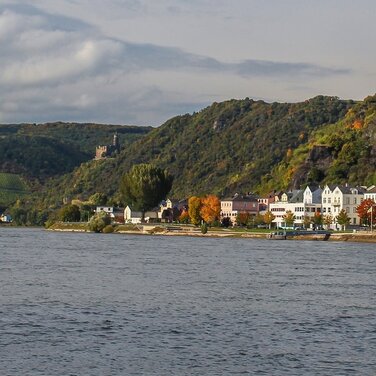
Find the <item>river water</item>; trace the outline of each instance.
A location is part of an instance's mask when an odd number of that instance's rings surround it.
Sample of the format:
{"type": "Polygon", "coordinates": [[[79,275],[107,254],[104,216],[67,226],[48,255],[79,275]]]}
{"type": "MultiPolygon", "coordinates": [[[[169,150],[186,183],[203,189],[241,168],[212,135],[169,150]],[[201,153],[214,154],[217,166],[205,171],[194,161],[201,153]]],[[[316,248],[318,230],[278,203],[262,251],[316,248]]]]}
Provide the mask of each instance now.
{"type": "Polygon", "coordinates": [[[73,375],[364,375],[376,375],[376,248],[374,244],[176,237],[57,233],[34,229],[0,228],[0,376],[73,375]]]}

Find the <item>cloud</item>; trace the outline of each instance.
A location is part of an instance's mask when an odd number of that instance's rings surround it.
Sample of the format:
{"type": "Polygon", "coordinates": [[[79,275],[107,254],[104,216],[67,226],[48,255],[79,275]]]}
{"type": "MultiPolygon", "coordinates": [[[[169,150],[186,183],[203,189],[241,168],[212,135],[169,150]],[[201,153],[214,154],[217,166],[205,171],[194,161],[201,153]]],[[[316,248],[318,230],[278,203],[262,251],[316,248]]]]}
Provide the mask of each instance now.
{"type": "MultiPolygon", "coordinates": [[[[266,78],[275,77],[292,81],[298,76],[311,78],[349,74],[349,70],[298,62],[265,61],[253,59],[237,62],[225,62],[209,57],[190,53],[181,49],[150,44],[133,43],[107,36],[94,26],[75,18],[53,14],[39,8],[21,3],[15,5],[0,5],[0,49],[2,53],[0,61],[0,112],[3,118],[11,121],[54,120],[59,119],[104,121],[108,120],[141,121],[145,119],[155,124],[173,111],[185,111],[207,103],[208,99],[200,98],[197,102],[187,97],[193,92],[184,94],[184,85],[180,86],[180,94],[176,95],[177,88],[170,78],[176,74],[198,83],[215,75],[228,81],[235,79],[266,78]],[[161,83],[159,77],[162,73],[167,79],[161,83]]],[[[137,12],[145,6],[141,1],[114,1],[119,6],[126,5],[137,12]]],[[[197,87],[197,93],[205,88],[197,87]]]]}

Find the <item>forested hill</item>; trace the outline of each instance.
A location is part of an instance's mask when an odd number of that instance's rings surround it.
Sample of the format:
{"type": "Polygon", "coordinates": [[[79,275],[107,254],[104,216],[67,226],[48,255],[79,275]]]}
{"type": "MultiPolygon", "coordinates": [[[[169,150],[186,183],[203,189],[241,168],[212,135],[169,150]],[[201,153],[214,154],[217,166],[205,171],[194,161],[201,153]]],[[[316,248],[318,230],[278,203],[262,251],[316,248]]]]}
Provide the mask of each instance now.
{"type": "Polygon", "coordinates": [[[118,133],[120,141],[124,148],[128,147],[131,143],[148,133],[153,128],[147,127],[69,123],[56,122],[58,123],[34,124],[0,124],[0,172],[21,174],[27,178],[42,181],[46,178],[67,173],[84,162],[92,159],[95,154],[95,149],[97,145],[110,143],[114,132],[118,133]]]}
{"type": "Polygon", "coordinates": [[[319,96],[300,103],[268,103],[249,99],[228,101],[214,104],[197,113],[174,117],[158,128],[154,129],[140,140],[135,142],[115,159],[106,161],[85,163],[72,174],[53,183],[61,186],[61,191],[68,197],[80,197],[96,192],[103,192],[112,195],[116,194],[121,176],[134,164],[144,162],[153,163],[163,168],[167,168],[175,177],[171,196],[184,197],[194,194],[214,193],[223,194],[257,189],[262,190],[272,178],[271,171],[292,154],[295,149],[307,144],[315,132],[341,120],[356,103],[352,101],[346,101],[333,97],[319,96]]]}
{"type": "Polygon", "coordinates": [[[376,95],[367,97],[364,101],[355,104],[347,111],[346,115],[337,122],[313,131],[307,141],[290,152],[279,164],[275,166],[262,185],[263,190],[274,188],[298,187],[302,184],[320,184],[329,183],[342,184],[349,183],[355,185],[376,185],[376,95]]]}

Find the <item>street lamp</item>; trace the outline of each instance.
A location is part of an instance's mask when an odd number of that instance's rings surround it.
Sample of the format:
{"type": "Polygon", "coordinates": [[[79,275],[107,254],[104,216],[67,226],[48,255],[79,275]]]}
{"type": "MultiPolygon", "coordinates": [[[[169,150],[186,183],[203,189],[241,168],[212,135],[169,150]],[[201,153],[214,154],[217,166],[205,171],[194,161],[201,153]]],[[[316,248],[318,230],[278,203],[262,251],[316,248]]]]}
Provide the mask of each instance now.
{"type": "Polygon", "coordinates": [[[371,205],[370,209],[371,213],[371,224],[370,222],[371,234],[373,231],[373,208],[376,207],[376,205],[371,205]]]}

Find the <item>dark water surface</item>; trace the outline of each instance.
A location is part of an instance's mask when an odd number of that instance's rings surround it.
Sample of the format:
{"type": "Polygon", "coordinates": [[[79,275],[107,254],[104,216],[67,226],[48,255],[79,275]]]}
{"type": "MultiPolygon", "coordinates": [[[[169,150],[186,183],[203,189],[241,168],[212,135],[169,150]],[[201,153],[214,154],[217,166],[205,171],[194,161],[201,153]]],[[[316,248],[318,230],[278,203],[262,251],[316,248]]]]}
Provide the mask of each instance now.
{"type": "Polygon", "coordinates": [[[54,233],[41,230],[0,228],[0,375],[178,375],[376,375],[376,245],[370,244],[229,239],[54,233]]]}

